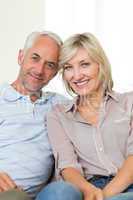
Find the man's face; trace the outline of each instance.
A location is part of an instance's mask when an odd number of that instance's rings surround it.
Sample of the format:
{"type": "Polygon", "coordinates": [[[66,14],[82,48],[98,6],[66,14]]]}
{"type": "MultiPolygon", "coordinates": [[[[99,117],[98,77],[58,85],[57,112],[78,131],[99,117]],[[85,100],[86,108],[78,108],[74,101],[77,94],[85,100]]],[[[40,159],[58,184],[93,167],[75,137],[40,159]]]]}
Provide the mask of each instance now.
{"type": "Polygon", "coordinates": [[[22,49],[19,53],[18,60],[18,62],[21,67],[19,75],[19,81],[21,85],[21,90],[20,92],[24,94],[29,94],[39,92],[42,88],[43,86],[47,85],[50,80],[54,77],[57,72],[58,68],[57,64],[58,60],[59,52],[59,48],[55,41],[47,36],[40,36],[34,43],[32,47],[30,48],[24,52],[22,49]]]}

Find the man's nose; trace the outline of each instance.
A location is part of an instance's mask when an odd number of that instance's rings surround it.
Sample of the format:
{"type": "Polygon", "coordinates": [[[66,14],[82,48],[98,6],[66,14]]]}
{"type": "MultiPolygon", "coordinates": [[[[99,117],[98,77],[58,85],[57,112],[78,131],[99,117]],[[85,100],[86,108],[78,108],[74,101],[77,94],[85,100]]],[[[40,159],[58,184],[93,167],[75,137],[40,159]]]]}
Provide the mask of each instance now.
{"type": "Polygon", "coordinates": [[[38,65],[36,67],[36,71],[38,74],[42,74],[44,71],[44,63],[40,63],[42,62],[38,63],[38,65]]]}

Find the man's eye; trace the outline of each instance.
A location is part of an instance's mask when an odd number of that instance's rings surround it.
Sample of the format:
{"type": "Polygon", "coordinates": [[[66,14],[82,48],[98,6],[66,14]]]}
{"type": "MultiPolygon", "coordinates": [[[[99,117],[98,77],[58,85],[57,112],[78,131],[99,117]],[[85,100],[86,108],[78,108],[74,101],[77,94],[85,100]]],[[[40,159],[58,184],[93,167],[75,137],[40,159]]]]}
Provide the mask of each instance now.
{"type": "Polygon", "coordinates": [[[57,64],[52,62],[47,62],[46,64],[48,65],[46,66],[50,68],[53,69],[57,68],[57,64]]]}
{"type": "Polygon", "coordinates": [[[34,56],[32,58],[33,61],[38,61],[40,59],[38,57],[34,56]]]}

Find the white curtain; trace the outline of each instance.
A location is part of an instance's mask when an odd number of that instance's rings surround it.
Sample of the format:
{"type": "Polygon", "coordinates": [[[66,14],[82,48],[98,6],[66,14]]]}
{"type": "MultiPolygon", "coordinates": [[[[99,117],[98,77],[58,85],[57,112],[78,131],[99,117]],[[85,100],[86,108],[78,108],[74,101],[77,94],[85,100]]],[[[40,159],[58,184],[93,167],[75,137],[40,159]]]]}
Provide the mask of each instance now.
{"type": "MultiPolygon", "coordinates": [[[[11,82],[16,78],[19,68],[17,64],[17,55],[19,48],[23,48],[24,40],[28,33],[38,29],[41,30],[45,29],[53,31],[60,35],[64,40],[73,33],[82,32],[86,32],[88,31],[93,33],[97,36],[105,50],[106,53],[112,65],[112,70],[114,82],[114,89],[121,92],[131,90],[133,90],[133,53],[132,49],[133,43],[133,25],[132,21],[133,17],[133,0],[36,0],[25,0],[21,1],[15,0],[10,1],[8,0],[0,0],[1,5],[0,8],[0,25],[1,23],[0,32],[0,57],[1,65],[0,82],[6,81],[11,82]]],[[[61,93],[66,94],[59,76],[57,76],[50,84],[47,89],[60,92],[61,93]]]]}
{"type": "MultiPolygon", "coordinates": [[[[133,90],[133,53],[132,49],[133,43],[133,27],[132,23],[133,15],[133,1],[129,0],[68,0],[45,0],[45,28],[56,32],[61,35],[64,40],[73,33],[80,32],[86,32],[88,31],[94,33],[100,41],[111,63],[112,67],[112,71],[114,82],[114,89],[118,91],[123,92],[133,90]]],[[[62,85],[60,82],[59,77],[56,77],[55,81],[57,86],[61,93],[64,92],[62,85]]],[[[50,87],[55,89],[55,84],[51,82],[50,87]]]]}

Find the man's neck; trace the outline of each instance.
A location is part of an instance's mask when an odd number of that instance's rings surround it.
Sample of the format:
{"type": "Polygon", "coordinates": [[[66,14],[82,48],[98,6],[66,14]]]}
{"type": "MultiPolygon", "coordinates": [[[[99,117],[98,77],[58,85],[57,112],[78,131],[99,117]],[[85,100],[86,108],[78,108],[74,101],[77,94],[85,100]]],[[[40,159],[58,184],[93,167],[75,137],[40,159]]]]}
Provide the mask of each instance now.
{"type": "Polygon", "coordinates": [[[26,95],[30,97],[31,101],[34,102],[42,96],[42,91],[36,91],[34,92],[30,91],[32,92],[28,91],[30,92],[26,91],[25,90],[24,86],[22,86],[22,83],[21,85],[17,79],[16,81],[14,81],[11,85],[15,90],[21,94],[26,96],[26,95]]]}

